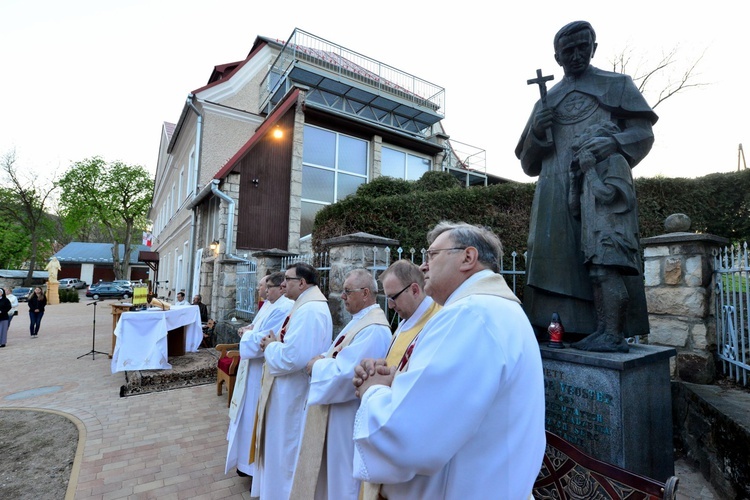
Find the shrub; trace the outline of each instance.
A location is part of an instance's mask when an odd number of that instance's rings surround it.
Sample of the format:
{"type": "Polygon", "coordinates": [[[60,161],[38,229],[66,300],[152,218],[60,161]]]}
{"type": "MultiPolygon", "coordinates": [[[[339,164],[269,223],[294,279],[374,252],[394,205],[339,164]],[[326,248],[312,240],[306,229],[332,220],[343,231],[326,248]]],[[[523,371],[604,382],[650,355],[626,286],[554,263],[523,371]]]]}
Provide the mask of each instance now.
{"type": "MultiPolygon", "coordinates": [[[[401,246],[407,251],[412,247],[418,250],[426,246],[426,233],[433,225],[441,220],[461,221],[490,227],[499,235],[507,254],[513,251],[523,254],[526,250],[531,208],[536,183],[510,183],[465,189],[455,189],[450,174],[442,172],[429,172],[416,182],[383,177],[361,186],[354,195],[322,209],[316,216],[312,243],[316,251],[323,250],[321,242],[325,239],[361,231],[398,240],[401,246]]],[[[750,240],[750,169],[739,172],[713,174],[695,179],[677,178],[639,178],[634,181],[638,200],[641,238],[664,234],[664,220],[673,213],[684,213],[692,219],[691,231],[714,234],[739,242],[750,240]]]]}

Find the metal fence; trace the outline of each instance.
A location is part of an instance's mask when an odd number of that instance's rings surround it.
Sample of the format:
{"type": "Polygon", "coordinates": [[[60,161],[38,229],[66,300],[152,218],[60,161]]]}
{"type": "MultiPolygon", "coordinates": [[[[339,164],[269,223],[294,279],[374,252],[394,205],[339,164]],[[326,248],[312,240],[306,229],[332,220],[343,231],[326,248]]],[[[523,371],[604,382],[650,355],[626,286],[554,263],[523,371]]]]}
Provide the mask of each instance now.
{"type": "Polygon", "coordinates": [[[718,357],[722,360],[722,367],[725,375],[747,386],[750,372],[750,341],[748,323],[748,314],[750,310],[750,280],[748,274],[748,245],[746,241],[743,245],[737,244],[731,247],[726,247],[714,253],[715,302],[718,357]]]}
{"type": "MultiPolygon", "coordinates": [[[[520,255],[514,250],[510,255],[510,268],[507,270],[505,266],[508,261],[505,256],[501,257],[500,264],[500,272],[505,278],[514,294],[520,297],[519,293],[521,293],[525,282],[525,271],[518,266],[519,262],[518,259],[520,255]]],[[[426,251],[425,247],[418,251],[414,248],[410,248],[408,252],[400,247],[396,251],[398,255],[398,259],[408,259],[412,262],[418,265],[424,264],[426,251]]],[[[523,256],[525,260],[525,254],[523,256]]]]}
{"type": "Polygon", "coordinates": [[[256,275],[256,262],[251,261],[244,263],[238,263],[236,267],[236,317],[247,320],[251,320],[257,309],[256,298],[256,286],[257,282],[256,275]]]}
{"type": "MultiPolygon", "coordinates": [[[[320,288],[327,296],[329,292],[330,259],[327,252],[321,252],[287,257],[284,257],[281,262],[282,271],[293,263],[304,262],[316,268],[319,272],[320,288]]],[[[392,251],[390,247],[373,247],[369,249],[363,247],[359,256],[354,258],[352,264],[356,265],[359,259],[359,265],[371,271],[373,278],[377,280],[382,272],[390,266],[392,251]],[[369,252],[373,252],[370,259],[369,252]]],[[[503,257],[500,262],[501,274],[505,277],[514,293],[520,297],[525,279],[525,270],[519,269],[518,262],[519,254],[515,251],[510,254],[510,266],[507,270],[505,266],[508,260],[503,257]]],[[[424,263],[426,251],[425,247],[418,251],[414,248],[406,250],[399,246],[396,250],[397,259],[407,259],[418,265],[424,263]]],[[[378,302],[385,312],[390,322],[395,322],[397,319],[394,312],[388,308],[387,299],[384,294],[380,294],[378,302]]]]}

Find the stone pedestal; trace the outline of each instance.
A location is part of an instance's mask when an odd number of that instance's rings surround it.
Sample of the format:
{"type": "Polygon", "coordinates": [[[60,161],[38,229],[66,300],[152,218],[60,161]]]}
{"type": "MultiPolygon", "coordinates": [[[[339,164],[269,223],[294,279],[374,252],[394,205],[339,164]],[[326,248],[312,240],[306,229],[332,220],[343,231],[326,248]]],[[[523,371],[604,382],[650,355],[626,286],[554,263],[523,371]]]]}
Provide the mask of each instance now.
{"type": "Polygon", "coordinates": [[[546,411],[546,428],[598,459],[621,467],[633,472],[663,481],[674,474],[672,415],[669,359],[677,353],[671,348],[636,344],[632,345],[629,354],[582,352],[571,348],[556,349],[540,346],[544,368],[546,411]]]}
{"type": "Polygon", "coordinates": [[[59,282],[47,282],[47,305],[55,305],[60,303],[59,294],[59,282]]]}

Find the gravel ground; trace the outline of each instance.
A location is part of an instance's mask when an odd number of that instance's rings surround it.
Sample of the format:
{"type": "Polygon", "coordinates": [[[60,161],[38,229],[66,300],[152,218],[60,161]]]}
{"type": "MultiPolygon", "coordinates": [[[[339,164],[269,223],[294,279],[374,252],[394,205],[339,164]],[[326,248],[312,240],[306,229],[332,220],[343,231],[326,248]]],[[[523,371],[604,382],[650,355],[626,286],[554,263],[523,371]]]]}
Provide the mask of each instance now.
{"type": "Polygon", "coordinates": [[[18,500],[63,499],[66,493],[80,434],[75,424],[64,416],[55,413],[4,409],[0,411],[0,490],[0,498],[18,500]]]}

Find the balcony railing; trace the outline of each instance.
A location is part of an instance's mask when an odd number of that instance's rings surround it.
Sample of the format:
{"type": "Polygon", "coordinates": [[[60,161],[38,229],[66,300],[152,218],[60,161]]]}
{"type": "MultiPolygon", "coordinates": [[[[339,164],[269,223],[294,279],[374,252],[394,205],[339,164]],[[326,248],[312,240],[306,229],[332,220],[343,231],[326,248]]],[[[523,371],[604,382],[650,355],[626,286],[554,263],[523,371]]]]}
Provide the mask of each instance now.
{"type": "Polygon", "coordinates": [[[401,100],[427,109],[443,118],[445,92],[443,88],[392,67],[296,28],[260,85],[261,110],[265,110],[271,98],[286,82],[286,77],[297,62],[302,61],[322,69],[331,74],[356,82],[366,87],[369,91],[378,95],[397,97],[401,100]]]}

